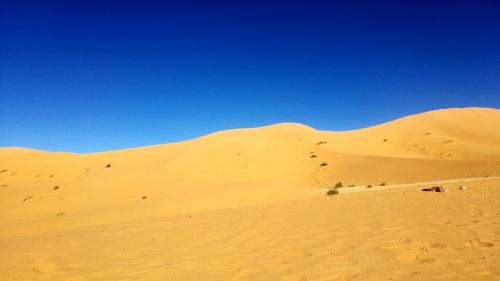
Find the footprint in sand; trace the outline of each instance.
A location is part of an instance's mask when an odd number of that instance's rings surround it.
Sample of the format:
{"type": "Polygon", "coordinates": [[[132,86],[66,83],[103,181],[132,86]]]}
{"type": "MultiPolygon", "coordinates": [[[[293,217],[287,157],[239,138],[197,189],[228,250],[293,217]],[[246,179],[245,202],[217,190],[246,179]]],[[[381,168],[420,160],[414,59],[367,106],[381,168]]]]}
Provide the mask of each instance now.
{"type": "Polygon", "coordinates": [[[470,247],[487,247],[485,248],[493,247],[494,245],[494,243],[486,241],[481,241],[480,239],[476,238],[473,240],[469,240],[465,242],[465,246],[470,247]]]}
{"type": "Polygon", "coordinates": [[[431,247],[434,248],[439,249],[443,249],[447,247],[447,244],[436,242],[435,242],[431,244],[431,247]]]}
{"type": "Polygon", "coordinates": [[[58,268],[49,263],[42,262],[38,262],[34,264],[33,269],[35,272],[42,273],[46,273],[51,272],[57,269],[58,268]]]}
{"type": "Polygon", "coordinates": [[[412,263],[420,260],[420,262],[431,262],[434,260],[426,259],[420,256],[429,250],[430,244],[428,241],[413,241],[409,239],[404,240],[400,239],[394,242],[378,247],[382,250],[387,250],[393,252],[394,256],[397,261],[408,263],[412,263]]]}
{"type": "Polygon", "coordinates": [[[479,242],[481,247],[493,247],[494,245],[493,243],[485,241],[481,241],[479,242]]]}

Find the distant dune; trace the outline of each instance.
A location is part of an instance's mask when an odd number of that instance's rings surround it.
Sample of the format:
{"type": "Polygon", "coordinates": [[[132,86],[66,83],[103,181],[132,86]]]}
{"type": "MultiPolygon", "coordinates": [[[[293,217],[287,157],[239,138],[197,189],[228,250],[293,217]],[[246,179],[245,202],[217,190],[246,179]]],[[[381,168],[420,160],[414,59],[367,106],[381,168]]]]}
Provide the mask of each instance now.
{"type": "MultiPolygon", "coordinates": [[[[291,199],[308,190],[328,187],[340,181],[347,185],[376,185],[384,182],[393,184],[457,178],[479,177],[500,175],[500,110],[481,108],[463,108],[432,111],[407,117],[381,125],[359,130],[341,132],[319,131],[304,125],[295,123],[284,123],[259,128],[227,130],[184,142],[91,154],[55,153],[19,148],[0,148],[1,169],[9,170],[0,174],[1,184],[7,186],[0,202],[11,206],[3,212],[5,224],[18,224],[19,219],[50,218],[63,206],[69,212],[82,213],[109,209],[113,205],[111,220],[121,217],[126,220],[149,215],[190,212],[291,199]],[[41,207],[36,213],[26,213],[21,198],[33,196],[44,200],[32,200],[41,207]],[[139,199],[148,196],[151,202],[147,210],[139,199]],[[51,192],[51,187],[60,186],[58,193],[51,192]]],[[[98,219],[87,223],[97,223],[98,219]]]]}
{"type": "MultiPolygon", "coordinates": [[[[87,227],[109,226],[137,221],[154,220],[170,216],[196,214],[219,210],[237,210],[243,212],[241,208],[266,204],[277,204],[282,201],[313,200],[317,195],[313,191],[329,187],[340,181],[345,185],[361,186],[387,184],[398,184],[461,178],[476,178],[500,176],[500,110],[483,108],[464,108],[439,110],[410,116],[369,128],[344,132],[320,131],[298,123],[286,123],[257,128],[222,131],[184,142],[89,154],[56,153],[20,148],[0,148],[0,217],[1,223],[0,238],[9,240],[49,232],[57,233],[87,227]]],[[[49,262],[35,265],[35,271],[54,271],[49,262]]],[[[408,247],[421,247],[410,243],[408,247]]]]}

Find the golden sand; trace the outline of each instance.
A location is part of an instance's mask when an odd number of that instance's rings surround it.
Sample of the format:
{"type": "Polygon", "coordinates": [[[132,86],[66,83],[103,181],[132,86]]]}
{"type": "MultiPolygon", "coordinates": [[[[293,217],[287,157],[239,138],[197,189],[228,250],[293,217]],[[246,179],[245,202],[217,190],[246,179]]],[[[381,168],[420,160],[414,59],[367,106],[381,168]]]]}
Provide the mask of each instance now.
{"type": "Polygon", "coordinates": [[[185,142],[92,154],[55,153],[19,148],[0,148],[0,280],[497,280],[500,276],[500,200],[500,120],[500,111],[495,109],[467,108],[434,111],[411,116],[385,124],[361,130],[342,132],[319,131],[300,124],[288,123],[259,128],[223,131],[185,142]],[[342,188],[340,194],[332,197],[324,196],[324,189],[338,182],[357,186],[342,188]],[[450,193],[427,193],[420,189],[434,183],[444,184],[450,188],[450,193]],[[456,188],[464,183],[468,188],[462,192],[456,188]]]}

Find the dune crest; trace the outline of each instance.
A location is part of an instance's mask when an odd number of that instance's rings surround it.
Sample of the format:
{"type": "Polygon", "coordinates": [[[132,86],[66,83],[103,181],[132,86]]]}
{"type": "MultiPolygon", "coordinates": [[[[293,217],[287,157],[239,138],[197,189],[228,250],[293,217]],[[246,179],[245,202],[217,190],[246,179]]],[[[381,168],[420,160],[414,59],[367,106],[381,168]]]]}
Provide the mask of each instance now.
{"type": "MultiPolygon", "coordinates": [[[[380,125],[360,130],[340,132],[320,131],[299,123],[281,123],[263,127],[222,131],[184,142],[89,154],[55,153],[19,148],[0,148],[1,169],[6,171],[0,174],[3,195],[1,202],[4,209],[3,225],[17,224],[18,219],[49,218],[63,206],[68,212],[84,214],[114,206],[118,216],[111,215],[109,219],[140,219],[146,214],[158,216],[272,202],[296,198],[309,190],[324,188],[340,181],[347,185],[374,185],[384,182],[393,184],[456,178],[479,177],[500,175],[500,111],[495,109],[475,108],[439,110],[413,115],[380,125]],[[40,204],[40,210],[35,214],[25,211],[22,198],[34,196],[33,204],[40,204]],[[146,195],[151,202],[145,208],[139,199],[146,195]],[[62,187],[57,193],[49,192],[54,185],[62,187]]],[[[103,215],[100,220],[107,221],[103,215]]]]}
{"type": "Polygon", "coordinates": [[[498,274],[498,257],[482,254],[492,250],[498,250],[498,231],[493,230],[497,212],[498,189],[490,187],[499,183],[500,167],[500,111],[495,109],[467,108],[441,110],[418,114],[369,128],[342,132],[321,131],[298,123],[283,123],[257,128],[226,130],[184,142],[89,154],[57,153],[21,148],[0,148],[0,242],[3,248],[0,261],[5,267],[0,276],[2,280],[329,280],[353,280],[360,276],[368,280],[385,280],[389,273],[400,279],[425,280],[448,280],[454,276],[447,268],[451,267],[467,280],[493,280],[498,274]],[[422,181],[471,185],[465,192],[454,188],[446,197],[420,192],[422,181]],[[324,196],[325,189],[340,181],[345,185],[357,185],[333,198],[324,196]],[[376,187],[384,183],[388,188],[376,187]]]}

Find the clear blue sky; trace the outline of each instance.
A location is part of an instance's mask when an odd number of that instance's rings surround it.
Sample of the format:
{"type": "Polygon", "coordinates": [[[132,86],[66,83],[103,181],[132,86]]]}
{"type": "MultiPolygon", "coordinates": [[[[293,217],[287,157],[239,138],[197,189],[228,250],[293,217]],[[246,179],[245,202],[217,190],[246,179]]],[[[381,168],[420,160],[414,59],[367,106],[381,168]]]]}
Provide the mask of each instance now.
{"type": "Polygon", "coordinates": [[[49,1],[1,1],[0,9],[0,146],[20,146],[56,151],[92,152],[164,143],[188,139],[223,129],[260,126],[280,122],[300,122],[319,129],[338,130],[361,128],[431,109],[469,106],[500,107],[500,1],[173,1],[49,1]]]}

